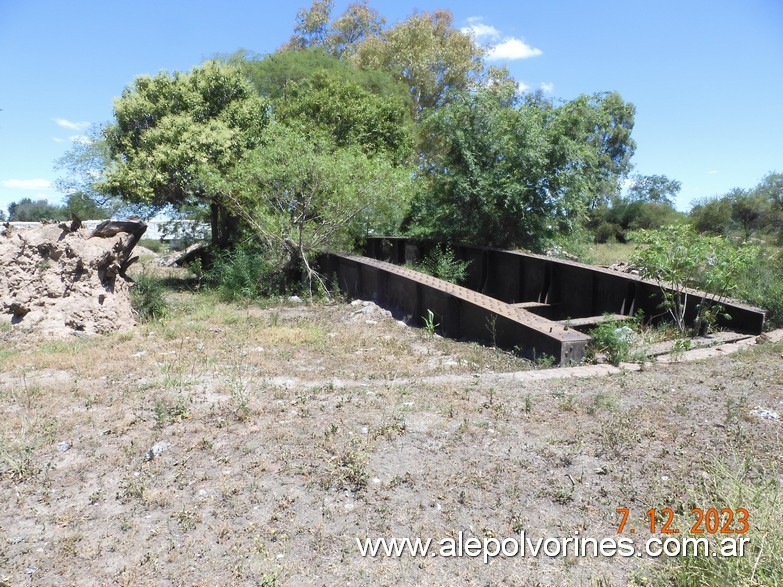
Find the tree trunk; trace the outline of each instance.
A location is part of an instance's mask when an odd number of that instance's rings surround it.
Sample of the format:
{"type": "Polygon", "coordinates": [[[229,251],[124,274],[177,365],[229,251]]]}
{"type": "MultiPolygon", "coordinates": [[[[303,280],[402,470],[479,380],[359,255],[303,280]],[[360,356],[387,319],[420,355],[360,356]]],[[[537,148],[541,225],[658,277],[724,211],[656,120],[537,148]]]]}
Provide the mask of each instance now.
{"type": "Polygon", "coordinates": [[[231,213],[227,208],[218,202],[214,201],[210,204],[210,218],[212,233],[211,243],[221,249],[226,249],[237,241],[239,233],[239,218],[231,213]]]}

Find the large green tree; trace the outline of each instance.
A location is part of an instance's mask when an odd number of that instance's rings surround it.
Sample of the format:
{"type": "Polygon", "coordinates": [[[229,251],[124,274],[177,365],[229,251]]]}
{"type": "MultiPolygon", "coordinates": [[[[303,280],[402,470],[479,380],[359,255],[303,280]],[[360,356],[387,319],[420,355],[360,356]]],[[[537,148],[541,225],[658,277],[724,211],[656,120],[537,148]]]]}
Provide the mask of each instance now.
{"type": "Polygon", "coordinates": [[[416,199],[411,217],[410,229],[414,234],[495,246],[522,245],[539,248],[557,231],[567,231],[579,222],[597,191],[616,191],[620,180],[626,172],[633,147],[630,132],[633,122],[633,106],[625,103],[616,95],[582,97],[558,107],[538,97],[516,105],[507,93],[490,89],[467,93],[434,111],[424,122],[428,140],[426,164],[422,172],[425,186],[416,199]]]}
{"type": "Polygon", "coordinates": [[[665,203],[670,205],[674,205],[674,201],[681,188],[681,182],[669,178],[664,175],[643,175],[637,174],[633,176],[632,181],[628,191],[628,199],[634,201],[652,202],[665,203]]]}
{"type": "Polygon", "coordinates": [[[297,129],[304,135],[325,135],[337,148],[358,144],[367,155],[384,154],[400,165],[413,156],[414,132],[413,122],[405,101],[398,95],[383,96],[375,94],[354,82],[328,72],[322,72],[300,82],[292,82],[287,85],[284,93],[272,104],[275,119],[297,129]]]}
{"type": "Polygon", "coordinates": [[[247,152],[259,145],[259,138],[268,118],[268,107],[238,69],[214,61],[207,62],[188,73],[165,73],[137,78],[114,103],[114,123],[105,128],[105,137],[112,159],[100,190],[124,198],[128,201],[160,209],[170,206],[176,209],[191,206],[208,207],[211,219],[213,243],[223,246],[228,245],[236,235],[238,223],[227,207],[222,194],[211,189],[205,178],[231,171],[247,152]]]}
{"type": "Polygon", "coordinates": [[[446,102],[453,93],[477,88],[492,77],[486,70],[483,59],[486,49],[476,44],[472,36],[454,27],[452,14],[448,11],[418,12],[391,26],[385,26],[385,20],[365,2],[353,3],[338,17],[332,16],[334,0],[313,0],[311,7],[299,11],[293,36],[282,51],[320,48],[331,55],[349,59],[363,70],[388,72],[397,80],[403,83],[410,93],[414,114],[418,117],[422,110],[438,107],[446,102]]]}
{"type": "Polygon", "coordinates": [[[68,217],[68,213],[63,207],[51,204],[46,200],[42,199],[34,201],[30,198],[23,198],[18,201],[13,202],[9,204],[8,209],[9,214],[8,218],[10,221],[27,222],[38,222],[46,220],[63,220],[68,217]]]}

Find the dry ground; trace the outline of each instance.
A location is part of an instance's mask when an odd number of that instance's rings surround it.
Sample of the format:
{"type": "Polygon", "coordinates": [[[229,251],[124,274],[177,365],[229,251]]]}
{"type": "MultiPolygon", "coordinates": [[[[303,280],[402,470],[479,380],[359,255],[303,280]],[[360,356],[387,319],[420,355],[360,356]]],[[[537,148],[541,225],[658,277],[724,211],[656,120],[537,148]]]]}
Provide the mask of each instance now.
{"type": "Polygon", "coordinates": [[[441,339],[405,326],[371,306],[339,304],[260,308],[223,305],[210,296],[181,294],[169,319],[113,335],[53,342],[17,338],[10,330],[0,334],[0,585],[596,585],[655,584],[656,563],[645,558],[496,558],[490,565],[471,558],[360,558],[356,537],[415,537],[439,539],[458,534],[505,538],[524,530],[532,537],[616,537],[619,507],[627,507],[639,529],[647,509],[669,507],[687,514],[692,507],[713,507],[704,486],[724,471],[745,471],[751,478],[780,479],[783,423],[757,417],[755,407],[783,413],[782,345],[766,345],[722,359],[667,365],[602,378],[550,380],[526,383],[492,380],[487,373],[534,368],[530,363],[493,349],[441,339]]]}

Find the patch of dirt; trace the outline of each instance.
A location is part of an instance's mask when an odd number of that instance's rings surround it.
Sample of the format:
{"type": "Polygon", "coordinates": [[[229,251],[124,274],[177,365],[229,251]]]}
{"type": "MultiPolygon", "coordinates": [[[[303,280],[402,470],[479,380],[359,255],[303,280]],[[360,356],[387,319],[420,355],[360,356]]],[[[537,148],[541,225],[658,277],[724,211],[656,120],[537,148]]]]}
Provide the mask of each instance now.
{"type": "Polygon", "coordinates": [[[591,585],[624,585],[662,563],[647,558],[499,557],[486,565],[478,558],[360,557],[356,538],[376,538],[517,537],[523,529],[530,538],[617,537],[618,507],[628,507],[641,544],[647,509],[669,507],[679,513],[720,504],[694,502],[717,460],[734,467],[748,461],[761,474],[780,474],[783,457],[783,423],[765,415],[783,413],[782,345],[767,344],[726,357],[696,362],[661,364],[599,378],[518,380],[494,375],[534,368],[528,361],[475,344],[445,340],[405,325],[370,303],[231,307],[205,295],[180,294],[174,299],[175,311],[165,321],[106,336],[50,342],[15,338],[0,343],[0,572],[11,585],[591,585]]]}

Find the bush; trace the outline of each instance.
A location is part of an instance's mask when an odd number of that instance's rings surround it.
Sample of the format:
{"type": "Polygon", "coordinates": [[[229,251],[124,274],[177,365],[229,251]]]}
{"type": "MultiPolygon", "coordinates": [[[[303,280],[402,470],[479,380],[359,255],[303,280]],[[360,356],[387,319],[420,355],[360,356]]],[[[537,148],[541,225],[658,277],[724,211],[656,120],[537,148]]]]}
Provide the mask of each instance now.
{"type": "Polygon", "coordinates": [[[612,364],[617,365],[622,362],[626,362],[634,358],[631,351],[641,319],[638,317],[631,320],[617,321],[604,321],[591,330],[589,335],[593,337],[591,345],[592,354],[605,353],[612,364]]]}
{"type": "Polygon", "coordinates": [[[162,279],[150,274],[145,271],[136,277],[130,291],[130,297],[132,306],[142,322],[156,321],[164,317],[168,311],[168,305],[164,297],[165,287],[162,279]]]}
{"type": "Polygon", "coordinates": [[[616,224],[604,221],[599,224],[594,230],[594,243],[600,243],[615,242],[617,234],[622,232],[622,228],[616,224]]]}
{"type": "Polygon", "coordinates": [[[699,234],[689,225],[671,225],[663,229],[653,231],[643,230],[635,233],[634,239],[639,245],[632,261],[640,270],[641,276],[655,280],[660,287],[664,300],[662,308],[670,314],[680,332],[685,334],[689,327],[684,320],[694,296],[688,296],[688,288],[697,288],[705,290],[707,294],[697,308],[695,320],[691,326],[694,334],[702,334],[713,326],[719,315],[723,312],[722,303],[736,292],[739,286],[739,276],[747,265],[759,252],[756,248],[745,245],[738,245],[721,237],[709,237],[699,234]]]}
{"type": "Polygon", "coordinates": [[[458,284],[464,282],[470,262],[456,259],[453,250],[447,245],[439,245],[428,253],[421,262],[410,265],[410,268],[452,283],[458,284]]]}
{"type": "Polygon", "coordinates": [[[768,249],[760,249],[757,255],[744,266],[738,277],[737,297],[747,302],[767,310],[767,325],[773,328],[783,327],[783,251],[772,252],[768,249]]]}
{"type": "Polygon", "coordinates": [[[223,251],[215,255],[211,267],[204,272],[204,279],[207,286],[217,291],[224,301],[234,301],[260,298],[285,292],[286,288],[286,280],[280,265],[259,250],[245,247],[239,247],[232,250],[223,251]]]}

